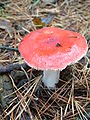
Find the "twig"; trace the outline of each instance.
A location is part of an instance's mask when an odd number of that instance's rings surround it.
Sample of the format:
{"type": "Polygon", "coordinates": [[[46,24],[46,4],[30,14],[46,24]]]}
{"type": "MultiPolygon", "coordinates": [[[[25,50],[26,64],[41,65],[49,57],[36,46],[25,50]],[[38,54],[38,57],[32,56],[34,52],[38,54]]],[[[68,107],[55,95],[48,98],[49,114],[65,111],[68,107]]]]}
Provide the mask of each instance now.
{"type": "Polygon", "coordinates": [[[19,48],[13,48],[5,46],[0,46],[0,49],[2,49],[6,50],[4,49],[9,50],[19,52],[18,49],[19,48]]]}
{"type": "Polygon", "coordinates": [[[0,74],[3,73],[8,73],[15,69],[18,69],[16,70],[21,69],[21,65],[23,68],[27,68],[28,67],[26,63],[20,64],[19,63],[13,64],[14,63],[4,66],[0,66],[0,74]]]}

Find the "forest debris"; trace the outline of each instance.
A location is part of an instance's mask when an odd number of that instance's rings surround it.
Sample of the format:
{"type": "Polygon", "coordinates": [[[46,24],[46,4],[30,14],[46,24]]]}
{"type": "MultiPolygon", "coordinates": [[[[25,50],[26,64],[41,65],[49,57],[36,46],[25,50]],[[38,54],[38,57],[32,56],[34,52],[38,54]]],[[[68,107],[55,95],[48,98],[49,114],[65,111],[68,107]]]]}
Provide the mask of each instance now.
{"type": "Polygon", "coordinates": [[[14,51],[20,52],[18,50],[18,48],[9,47],[5,46],[0,46],[0,49],[2,49],[6,50],[4,49],[14,51]]]}
{"type": "Polygon", "coordinates": [[[9,64],[5,66],[0,66],[0,74],[3,73],[8,73],[15,69],[18,69],[16,70],[21,69],[21,65],[23,68],[27,68],[28,67],[26,63],[18,64],[20,63],[12,64],[14,63],[10,64],[9,64]]]}
{"type": "Polygon", "coordinates": [[[2,105],[3,108],[6,108],[11,100],[15,97],[15,94],[11,95],[9,95],[13,92],[13,88],[10,78],[9,79],[8,75],[4,74],[2,75],[0,75],[0,101],[2,105]],[[8,95],[8,97],[4,98],[4,97],[8,95]]]}
{"type": "Polygon", "coordinates": [[[59,0],[41,0],[46,4],[51,3],[55,3],[59,0]]]}
{"type": "Polygon", "coordinates": [[[34,17],[33,22],[37,28],[41,28],[46,26],[50,26],[51,23],[54,17],[54,16],[49,14],[47,17],[34,17]]]}
{"type": "Polygon", "coordinates": [[[50,9],[43,9],[38,12],[42,13],[46,13],[55,14],[55,15],[59,13],[60,13],[60,12],[59,8],[52,8],[50,9]]]}
{"type": "Polygon", "coordinates": [[[4,18],[0,17],[0,29],[3,29],[7,31],[11,39],[13,36],[14,27],[13,29],[12,26],[12,25],[10,21],[4,18]]]}
{"type": "Polygon", "coordinates": [[[0,40],[0,44],[1,44],[7,41],[4,41],[6,40],[1,39],[0,40]]]}

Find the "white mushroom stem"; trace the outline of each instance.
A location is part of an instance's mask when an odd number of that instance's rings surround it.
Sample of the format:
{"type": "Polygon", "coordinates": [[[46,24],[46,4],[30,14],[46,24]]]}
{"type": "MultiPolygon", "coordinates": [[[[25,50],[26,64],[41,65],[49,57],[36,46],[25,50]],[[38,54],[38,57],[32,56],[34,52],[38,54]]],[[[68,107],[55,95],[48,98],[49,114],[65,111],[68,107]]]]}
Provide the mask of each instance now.
{"type": "Polygon", "coordinates": [[[42,82],[43,80],[44,85],[48,87],[50,89],[54,89],[55,88],[55,84],[58,83],[59,79],[59,75],[60,71],[58,70],[54,71],[56,70],[45,70],[43,73],[42,82]]]}

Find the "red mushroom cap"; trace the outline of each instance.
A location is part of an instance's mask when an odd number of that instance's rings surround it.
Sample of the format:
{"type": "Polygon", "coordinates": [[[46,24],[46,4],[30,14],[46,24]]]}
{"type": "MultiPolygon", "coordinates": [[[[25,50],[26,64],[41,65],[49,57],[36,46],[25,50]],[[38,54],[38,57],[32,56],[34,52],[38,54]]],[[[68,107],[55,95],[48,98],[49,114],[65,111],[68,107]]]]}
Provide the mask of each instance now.
{"type": "Polygon", "coordinates": [[[88,48],[88,46],[86,42],[86,40],[81,34],[74,32],[66,30],[63,30],[59,28],[53,27],[46,27],[32,32],[25,36],[21,42],[20,42],[19,46],[19,50],[21,54],[25,60],[28,65],[34,68],[44,70],[61,70],[65,68],[66,66],[76,62],[82,58],[86,53],[88,48]]]}

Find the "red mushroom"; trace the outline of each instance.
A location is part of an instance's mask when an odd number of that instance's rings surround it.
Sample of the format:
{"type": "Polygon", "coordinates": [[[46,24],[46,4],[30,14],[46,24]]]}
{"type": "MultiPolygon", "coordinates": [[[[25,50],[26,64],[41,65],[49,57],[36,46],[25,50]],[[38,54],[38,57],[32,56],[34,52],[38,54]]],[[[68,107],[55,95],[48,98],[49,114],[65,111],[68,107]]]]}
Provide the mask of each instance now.
{"type": "Polygon", "coordinates": [[[55,84],[58,83],[59,76],[59,72],[65,68],[66,68],[66,66],[74,63],[81,59],[86,53],[88,48],[88,46],[86,40],[81,34],[74,32],[66,30],[63,30],[59,28],[53,27],[46,27],[32,32],[25,36],[21,42],[20,42],[19,46],[19,50],[21,54],[25,60],[28,65],[32,67],[37,69],[44,70],[42,80],[45,85],[49,88],[55,88],[55,84]]]}

